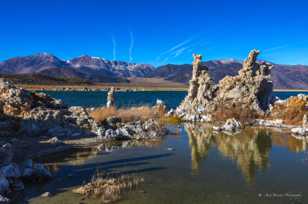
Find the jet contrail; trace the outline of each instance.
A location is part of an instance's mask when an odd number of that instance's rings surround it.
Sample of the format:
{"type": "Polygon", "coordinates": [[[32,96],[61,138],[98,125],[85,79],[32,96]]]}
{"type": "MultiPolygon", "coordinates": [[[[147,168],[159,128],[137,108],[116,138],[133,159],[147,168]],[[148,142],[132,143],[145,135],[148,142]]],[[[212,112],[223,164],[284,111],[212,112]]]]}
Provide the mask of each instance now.
{"type": "Polygon", "coordinates": [[[167,54],[176,50],[191,42],[193,39],[194,38],[190,38],[177,44],[168,50],[160,54],[163,54],[161,55],[167,54]]]}
{"type": "Polygon", "coordinates": [[[112,38],[113,50],[113,60],[116,60],[116,47],[117,45],[115,37],[112,35],[111,38],[112,38]]]}
{"type": "Polygon", "coordinates": [[[132,62],[133,58],[132,56],[134,45],[134,35],[132,31],[130,33],[130,39],[129,54],[129,62],[132,62]]]}
{"type": "Polygon", "coordinates": [[[171,58],[175,58],[187,52],[192,49],[192,48],[197,46],[199,47],[202,42],[202,39],[197,39],[201,37],[199,35],[195,35],[193,36],[192,36],[183,41],[179,42],[172,47],[161,53],[157,56],[155,61],[160,61],[165,62],[169,60],[171,58]]]}
{"type": "Polygon", "coordinates": [[[289,46],[289,44],[285,44],[281,45],[269,48],[263,50],[263,53],[266,53],[271,52],[277,50],[279,50],[285,48],[289,46]]]}

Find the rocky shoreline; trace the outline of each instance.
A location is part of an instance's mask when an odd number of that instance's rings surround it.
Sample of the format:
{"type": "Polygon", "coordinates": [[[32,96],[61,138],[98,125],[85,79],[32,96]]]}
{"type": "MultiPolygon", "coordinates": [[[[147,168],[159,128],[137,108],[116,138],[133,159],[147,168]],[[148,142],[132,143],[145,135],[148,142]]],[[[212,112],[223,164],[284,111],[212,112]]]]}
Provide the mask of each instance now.
{"type": "Polygon", "coordinates": [[[93,109],[81,107],[68,107],[60,100],[52,98],[45,94],[31,92],[17,87],[9,81],[1,80],[0,83],[0,181],[0,203],[8,203],[15,193],[24,189],[24,181],[36,182],[37,180],[42,181],[51,178],[51,174],[43,164],[34,162],[33,159],[42,156],[46,156],[68,150],[81,144],[84,146],[90,146],[90,144],[103,144],[109,141],[120,140],[158,140],[163,136],[165,130],[157,120],[153,119],[142,121],[121,122],[121,118],[111,117],[102,122],[97,122],[92,118],[90,114],[93,109]]]}

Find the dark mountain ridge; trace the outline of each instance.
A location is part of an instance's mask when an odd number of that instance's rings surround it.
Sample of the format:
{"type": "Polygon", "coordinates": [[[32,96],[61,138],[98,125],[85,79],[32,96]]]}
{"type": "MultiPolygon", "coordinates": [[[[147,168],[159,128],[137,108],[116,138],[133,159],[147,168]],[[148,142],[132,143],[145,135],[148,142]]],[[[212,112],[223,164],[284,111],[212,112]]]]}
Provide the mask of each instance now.
{"type": "MultiPolygon", "coordinates": [[[[74,81],[85,81],[90,83],[101,82],[115,83],[120,82],[129,82],[129,78],[133,77],[146,78],[162,78],[169,81],[184,83],[188,83],[191,77],[191,70],[192,68],[190,64],[183,64],[179,65],[169,64],[157,67],[147,64],[142,64],[130,63],[123,61],[113,61],[87,55],[80,56],[66,61],[59,58],[51,54],[45,53],[39,53],[33,55],[13,58],[0,62],[0,74],[7,76],[14,75],[15,78],[21,75],[29,80],[30,76],[34,76],[37,78],[44,78],[49,77],[53,79],[74,79],[74,81]]],[[[275,88],[308,89],[308,66],[304,65],[288,65],[274,64],[272,75],[275,88]]],[[[242,65],[240,61],[232,60],[211,60],[203,63],[208,69],[213,79],[216,83],[221,79],[227,75],[235,76],[242,65]]]]}

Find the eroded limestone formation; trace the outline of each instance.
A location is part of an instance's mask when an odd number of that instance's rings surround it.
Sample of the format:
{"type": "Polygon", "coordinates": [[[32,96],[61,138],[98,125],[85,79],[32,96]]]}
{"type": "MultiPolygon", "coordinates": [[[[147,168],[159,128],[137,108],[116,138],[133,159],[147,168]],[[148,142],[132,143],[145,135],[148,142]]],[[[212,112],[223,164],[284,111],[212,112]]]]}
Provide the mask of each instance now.
{"type": "Polygon", "coordinates": [[[257,62],[257,57],[260,52],[254,49],[249,54],[247,58],[243,63],[243,67],[236,76],[227,76],[220,81],[217,85],[214,84],[206,68],[202,66],[201,59],[201,55],[194,55],[192,79],[190,81],[189,86],[188,95],[177,109],[176,114],[185,120],[194,121],[201,121],[216,110],[218,106],[223,106],[232,107],[237,106],[244,109],[244,108],[256,111],[256,112],[261,114],[267,111],[272,100],[273,84],[271,78],[271,71],[272,65],[265,62],[257,62]]]}
{"type": "Polygon", "coordinates": [[[107,101],[106,106],[109,107],[113,107],[115,106],[114,93],[114,87],[111,87],[108,92],[107,95],[107,101]]]}

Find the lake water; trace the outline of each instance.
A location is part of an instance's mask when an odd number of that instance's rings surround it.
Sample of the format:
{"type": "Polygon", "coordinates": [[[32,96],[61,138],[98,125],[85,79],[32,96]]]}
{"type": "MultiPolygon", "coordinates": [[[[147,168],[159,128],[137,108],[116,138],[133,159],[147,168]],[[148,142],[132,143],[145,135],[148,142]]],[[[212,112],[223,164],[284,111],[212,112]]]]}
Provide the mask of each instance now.
{"type": "MultiPolygon", "coordinates": [[[[35,186],[28,190],[27,197],[31,203],[57,204],[64,203],[99,203],[98,199],[84,199],[80,196],[72,193],[71,189],[89,181],[96,171],[116,172],[126,174],[132,174],[144,177],[145,183],[140,186],[137,191],[129,193],[118,203],[129,204],[190,204],[199,203],[220,204],[229,203],[233,204],[248,203],[308,203],[308,140],[298,139],[287,133],[280,131],[253,128],[247,129],[236,135],[214,134],[205,125],[191,124],[184,124],[176,126],[168,126],[170,133],[161,140],[155,143],[141,144],[126,144],[124,147],[107,154],[97,154],[91,151],[79,152],[64,156],[56,157],[47,163],[52,170],[56,177],[51,181],[41,186],[35,186]],[[40,194],[48,191],[55,195],[50,198],[39,198],[40,194]]],[[[137,101],[137,96],[144,99],[146,105],[155,103],[156,98],[163,99],[170,107],[174,107],[185,97],[185,92],[146,92],[144,96],[139,91],[129,93],[118,93],[117,97],[123,100],[119,105],[133,105],[137,101]],[[136,96],[131,99],[126,94],[136,96]],[[123,102],[128,98],[130,102],[123,102]]],[[[84,92],[86,93],[66,92],[61,95],[65,102],[76,105],[81,104],[92,106],[103,104],[104,95],[100,93],[84,92]],[[67,100],[65,94],[73,94],[78,103],[71,97],[67,100]],[[102,99],[102,103],[97,101],[102,99]]]]}
{"type": "MultiPolygon", "coordinates": [[[[166,104],[168,108],[173,108],[177,107],[186,95],[185,91],[139,91],[135,92],[115,92],[116,103],[117,107],[125,107],[143,105],[154,105],[157,99],[163,100],[166,104]]],[[[61,99],[67,104],[71,106],[85,106],[90,107],[88,106],[95,107],[102,106],[106,104],[107,93],[104,91],[84,92],[80,91],[69,91],[65,92],[57,91],[48,91],[44,92],[55,98],[61,99]]],[[[278,96],[279,98],[284,99],[290,96],[295,95],[302,93],[308,93],[306,92],[275,92],[273,96],[278,96]]]]}

